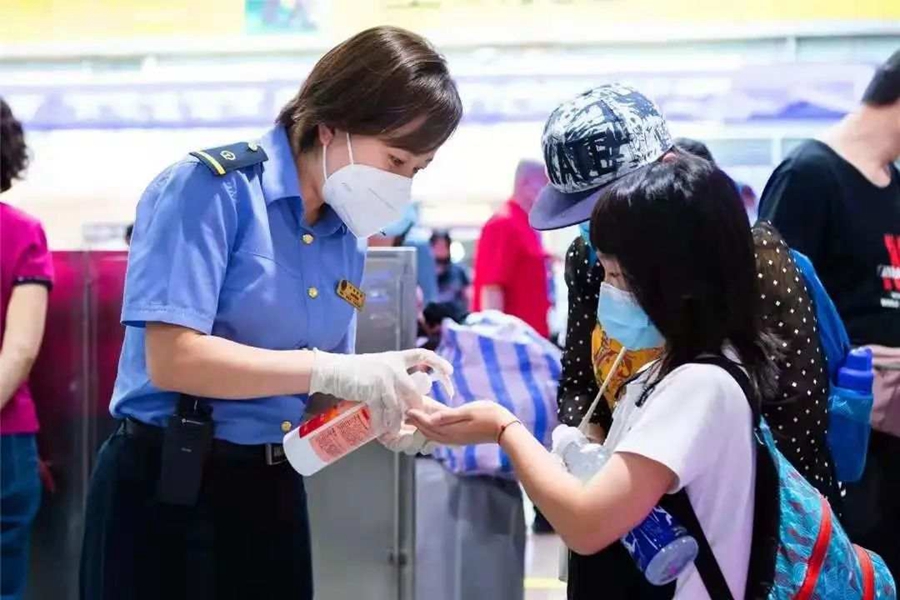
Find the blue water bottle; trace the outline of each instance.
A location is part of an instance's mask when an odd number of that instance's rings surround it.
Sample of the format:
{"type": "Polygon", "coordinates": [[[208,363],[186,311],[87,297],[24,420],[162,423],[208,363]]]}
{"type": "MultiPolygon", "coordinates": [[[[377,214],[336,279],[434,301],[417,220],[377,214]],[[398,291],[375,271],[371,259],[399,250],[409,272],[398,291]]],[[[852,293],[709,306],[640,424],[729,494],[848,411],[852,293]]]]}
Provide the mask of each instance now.
{"type": "MultiPolygon", "coordinates": [[[[672,515],[657,505],[642,523],[620,539],[650,583],[656,585],[664,585],[676,579],[695,559],[699,550],[698,543],[672,515]]],[[[554,433],[554,452],[562,457],[569,472],[583,482],[589,481],[602,467],[610,456],[610,451],[600,444],[591,443],[579,432],[573,428],[559,427],[554,433]]],[[[567,551],[560,564],[565,565],[569,557],[567,551]]]]}
{"type": "Polygon", "coordinates": [[[657,505],[643,522],[628,533],[621,540],[639,568],[651,584],[659,586],[665,585],[677,579],[695,560],[699,551],[698,543],[672,515],[657,505]]]}
{"type": "Polygon", "coordinates": [[[844,363],[837,371],[836,381],[831,383],[829,397],[829,422],[827,437],[838,479],[844,482],[855,482],[861,478],[864,470],[870,431],[870,420],[873,404],[873,395],[872,391],[874,377],[872,349],[866,348],[856,348],[848,354],[844,363]]]}

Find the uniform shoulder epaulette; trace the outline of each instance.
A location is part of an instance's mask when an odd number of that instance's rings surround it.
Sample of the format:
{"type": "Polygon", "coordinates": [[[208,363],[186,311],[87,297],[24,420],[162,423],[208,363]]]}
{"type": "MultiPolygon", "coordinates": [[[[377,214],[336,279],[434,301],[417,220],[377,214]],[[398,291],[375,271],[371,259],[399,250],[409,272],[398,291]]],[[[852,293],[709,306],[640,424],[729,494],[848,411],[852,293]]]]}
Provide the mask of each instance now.
{"type": "Polygon", "coordinates": [[[233,144],[202,150],[190,152],[190,154],[198,159],[210,169],[214,175],[221,176],[231,171],[264,162],[269,158],[263,149],[254,142],[239,142],[233,144]]]}

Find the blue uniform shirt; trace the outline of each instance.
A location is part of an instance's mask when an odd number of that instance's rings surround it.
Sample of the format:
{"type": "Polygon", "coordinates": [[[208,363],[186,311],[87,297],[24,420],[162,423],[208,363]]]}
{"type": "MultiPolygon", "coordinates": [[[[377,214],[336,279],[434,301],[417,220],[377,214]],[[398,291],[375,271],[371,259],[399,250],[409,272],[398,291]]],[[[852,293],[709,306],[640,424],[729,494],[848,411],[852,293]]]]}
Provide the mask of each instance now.
{"type": "MultiPolygon", "coordinates": [[[[181,326],[255,347],[278,350],[312,348],[345,353],[354,351],[355,309],[335,293],[342,278],[359,286],[362,278],[366,243],[353,235],[327,205],[315,226],[305,224],[296,165],[283,126],[269,131],[258,143],[268,155],[267,161],[217,175],[191,156],[167,168],[148,187],[139,202],[127,272],[122,319],[126,332],[111,407],[112,414],[162,426],[174,412],[178,394],[157,389],[149,380],[144,353],[146,322],[161,322],[181,326]]],[[[280,443],[286,429],[298,426],[308,398],[303,394],[247,400],[211,400],[216,437],[240,444],[280,443]]]]}

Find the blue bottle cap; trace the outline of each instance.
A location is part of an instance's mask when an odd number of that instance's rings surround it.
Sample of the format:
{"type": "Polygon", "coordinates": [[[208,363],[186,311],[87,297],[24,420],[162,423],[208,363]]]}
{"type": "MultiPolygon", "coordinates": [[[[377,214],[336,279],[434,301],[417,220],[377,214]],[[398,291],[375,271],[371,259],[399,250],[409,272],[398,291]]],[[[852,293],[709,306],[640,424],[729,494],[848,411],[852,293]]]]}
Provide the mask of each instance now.
{"type": "Polygon", "coordinates": [[[873,365],[873,353],[871,348],[864,348],[866,347],[852,349],[845,360],[844,367],[854,370],[868,371],[872,369],[873,365]]]}
{"type": "Polygon", "coordinates": [[[837,384],[841,387],[866,393],[871,393],[874,378],[873,365],[873,357],[872,350],[868,348],[855,348],[848,354],[844,364],[838,371],[837,378],[837,384]]]}

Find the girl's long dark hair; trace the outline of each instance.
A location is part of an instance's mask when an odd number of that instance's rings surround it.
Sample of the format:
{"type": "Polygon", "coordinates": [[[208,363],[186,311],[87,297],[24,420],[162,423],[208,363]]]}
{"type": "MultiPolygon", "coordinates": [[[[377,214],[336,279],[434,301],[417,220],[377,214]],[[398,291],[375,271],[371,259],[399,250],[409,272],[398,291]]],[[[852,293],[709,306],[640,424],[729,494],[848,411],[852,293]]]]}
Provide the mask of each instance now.
{"type": "Polygon", "coordinates": [[[762,396],[771,398],[777,383],[775,361],[778,341],[763,328],[763,306],[759,287],[751,230],[734,182],[710,162],[675,150],[665,158],[617,181],[599,199],[591,219],[591,241],[597,250],[616,259],[639,303],[666,339],[666,349],[656,381],[703,354],[719,354],[727,343],[733,346],[762,396]]]}

